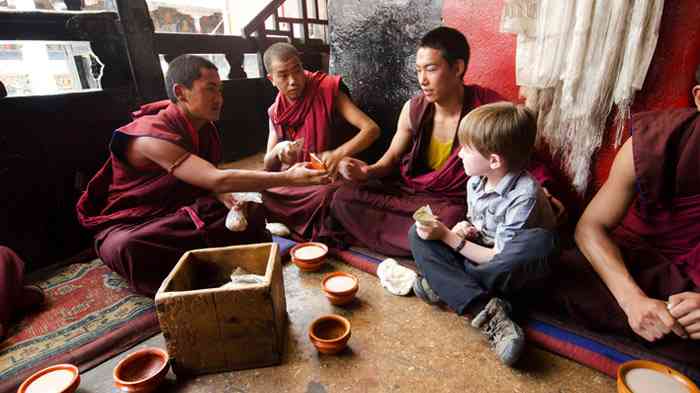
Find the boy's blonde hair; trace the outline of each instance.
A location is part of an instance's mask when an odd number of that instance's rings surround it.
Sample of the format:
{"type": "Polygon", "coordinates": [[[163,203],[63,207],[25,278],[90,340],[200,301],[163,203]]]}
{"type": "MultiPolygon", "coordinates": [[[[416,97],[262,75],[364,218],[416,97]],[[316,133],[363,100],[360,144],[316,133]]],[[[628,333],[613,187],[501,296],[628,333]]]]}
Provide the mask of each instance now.
{"type": "Polygon", "coordinates": [[[509,170],[519,170],[525,168],[534,147],[537,132],[535,115],[529,110],[523,106],[504,101],[481,106],[471,111],[460,123],[458,131],[459,140],[461,145],[466,145],[478,151],[485,157],[495,153],[505,160],[509,170]]]}

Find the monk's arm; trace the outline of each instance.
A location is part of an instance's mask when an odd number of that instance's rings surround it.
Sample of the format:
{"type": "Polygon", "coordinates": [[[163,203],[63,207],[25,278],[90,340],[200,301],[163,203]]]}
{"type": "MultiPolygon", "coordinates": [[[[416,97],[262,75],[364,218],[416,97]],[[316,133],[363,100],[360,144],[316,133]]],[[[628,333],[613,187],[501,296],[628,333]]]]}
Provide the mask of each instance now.
{"type": "Polygon", "coordinates": [[[260,191],[273,187],[289,185],[327,184],[328,180],[322,171],[311,170],[306,168],[301,164],[296,165],[286,171],[280,172],[270,172],[250,170],[220,169],[195,154],[190,154],[181,147],[170,142],[150,137],[140,137],[134,139],[131,148],[139,154],[170,172],[180,180],[193,185],[216,193],[250,191],[260,191]]]}
{"type": "Polygon", "coordinates": [[[664,302],[647,297],[628,271],[619,248],[614,242],[609,233],[622,221],[635,196],[635,174],[632,145],[632,137],[622,147],[615,159],[608,179],[587,207],[577,225],[575,233],[576,243],[613,295],[629,319],[630,325],[635,332],[650,341],[660,338],[672,329],[680,335],[683,333],[666,309],[664,302]]]}
{"type": "Polygon", "coordinates": [[[631,276],[625,265],[619,248],[613,241],[609,234],[621,221],[632,202],[635,195],[635,177],[631,138],[623,146],[615,159],[608,179],[587,207],[577,225],[575,233],[576,243],[623,308],[632,298],[645,295],[631,276]]]}
{"type": "Polygon", "coordinates": [[[266,153],[264,157],[264,167],[266,171],[279,171],[281,168],[281,163],[278,157],[278,152],[276,147],[278,140],[276,133],[270,120],[269,128],[269,132],[267,144],[267,148],[266,153]]]}
{"type": "Polygon", "coordinates": [[[393,137],[390,146],[383,156],[375,163],[368,167],[367,173],[370,178],[381,178],[393,173],[395,169],[399,164],[402,156],[409,149],[411,141],[410,120],[410,99],[404,105],[400,114],[396,132],[393,137]]]}
{"type": "Polygon", "coordinates": [[[345,93],[340,92],[336,100],[336,107],[340,115],[351,124],[360,130],[352,139],[335,149],[335,154],[342,158],[344,157],[353,156],[369,147],[380,135],[380,130],[378,125],[355,105],[345,93]]]}

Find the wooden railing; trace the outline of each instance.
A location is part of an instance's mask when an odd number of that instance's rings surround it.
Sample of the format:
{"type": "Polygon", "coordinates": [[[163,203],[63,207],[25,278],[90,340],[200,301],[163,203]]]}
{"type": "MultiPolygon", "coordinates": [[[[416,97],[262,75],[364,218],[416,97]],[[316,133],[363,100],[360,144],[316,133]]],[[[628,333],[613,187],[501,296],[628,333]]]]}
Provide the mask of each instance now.
{"type": "Polygon", "coordinates": [[[291,41],[299,44],[302,48],[307,47],[321,48],[322,51],[328,51],[328,44],[327,29],[325,38],[321,40],[311,40],[309,33],[311,24],[328,26],[328,20],[319,18],[319,6],[320,2],[327,3],[327,0],[272,0],[265,8],[244,27],[243,32],[246,37],[255,37],[262,46],[267,46],[271,42],[270,37],[287,37],[291,41]],[[296,18],[280,16],[280,9],[286,1],[297,1],[301,14],[301,18],[296,18]],[[301,25],[301,35],[297,37],[294,32],[294,25],[301,25]],[[310,3],[313,7],[312,10],[315,17],[309,17],[307,7],[310,3]],[[271,19],[272,28],[267,28],[266,22],[271,19]],[[281,29],[281,23],[287,24],[288,29],[281,29]]]}

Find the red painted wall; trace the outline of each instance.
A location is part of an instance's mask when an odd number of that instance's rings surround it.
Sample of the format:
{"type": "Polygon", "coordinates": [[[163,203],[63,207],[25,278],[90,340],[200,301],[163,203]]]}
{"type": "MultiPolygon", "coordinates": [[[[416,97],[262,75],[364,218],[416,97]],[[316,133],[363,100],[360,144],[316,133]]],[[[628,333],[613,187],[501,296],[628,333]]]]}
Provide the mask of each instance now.
{"type": "MultiPolygon", "coordinates": [[[[633,108],[633,112],[675,107],[682,107],[690,105],[690,90],[694,84],[695,69],[700,62],[700,0],[666,0],[660,30],[656,51],[646,78],[644,86],[637,96],[633,108]]],[[[458,29],[466,35],[471,47],[471,60],[464,80],[470,83],[476,83],[494,89],[512,100],[517,100],[519,90],[515,84],[515,35],[499,33],[500,17],[504,0],[444,0],[443,13],[444,24],[458,29]]],[[[604,181],[615,153],[610,143],[606,143],[599,154],[595,164],[594,190],[604,181]]]]}

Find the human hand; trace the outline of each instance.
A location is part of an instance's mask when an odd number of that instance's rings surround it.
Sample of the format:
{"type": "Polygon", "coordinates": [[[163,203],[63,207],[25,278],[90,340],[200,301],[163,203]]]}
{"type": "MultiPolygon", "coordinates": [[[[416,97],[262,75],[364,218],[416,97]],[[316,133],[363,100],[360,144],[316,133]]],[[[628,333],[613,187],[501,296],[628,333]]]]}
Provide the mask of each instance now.
{"type": "Polygon", "coordinates": [[[317,170],[306,167],[306,163],[296,163],[288,169],[286,172],[289,178],[291,185],[299,186],[308,185],[328,184],[331,180],[326,170],[317,170]]]}
{"type": "Polygon", "coordinates": [[[684,329],[688,336],[692,339],[700,339],[700,293],[694,292],[683,292],[671,296],[669,299],[668,308],[670,313],[684,329]]]}
{"type": "Polygon", "coordinates": [[[455,234],[460,237],[469,240],[475,240],[478,236],[478,231],[472,224],[467,221],[461,221],[456,224],[451,230],[455,234]]]}
{"type": "Polygon", "coordinates": [[[449,230],[443,223],[439,221],[435,221],[435,223],[427,225],[420,222],[416,221],[416,230],[419,237],[424,240],[442,240],[445,236],[449,230]]]}
{"type": "Polygon", "coordinates": [[[566,209],[562,202],[558,199],[552,195],[550,193],[547,188],[543,187],[543,191],[549,201],[555,216],[556,226],[558,227],[566,223],[568,219],[568,214],[566,209]]]}
{"type": "Polygon", "coordinates": [[[275,147],[277,151],[277,157],[281,164],[292,165],[297,162],[298,155],[302,148],[303,142],[303,138],[295,141],[283,141],[278,143],[275,147]]]}
{"type": "Polygon", "coordinates": [[[687,337],[685,330],[670,313],[665,302],[644,296],[639,296],[631,301],[623,308],[628,318],[628,323],[635,333],[642,337],[646,340],[652,342],[663,337],[672,331],[680,337],[687,337]]]}
{"type": "Polygon", "coordinates": [[[322,162],[329,173],[333,176],[338,172],[340,162],[345,158],[339,154],[336,150],[328,150],[330,151],[325,151],[321,153],[319,157],[322,162]]]}
{"type": "Polygon", "coordinates": [[[339,166],[339,173],[346,179],[350,181],[363,182],[368,180],[368,170],[369,166],[363,161],[351,157],[347,157],[340,161],[339,166]]]}

